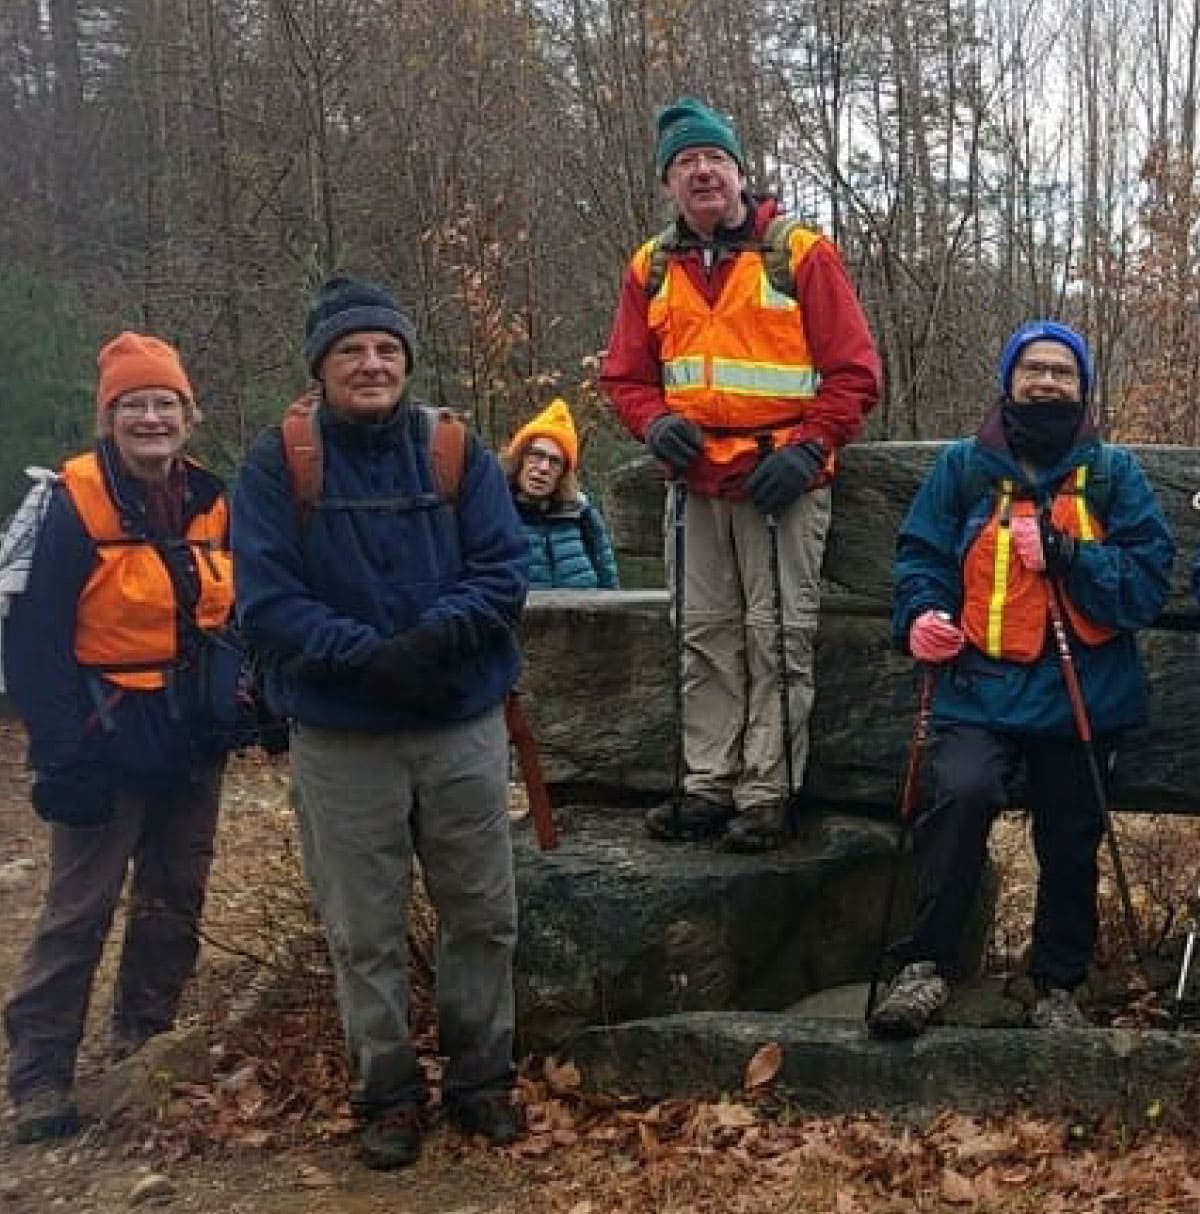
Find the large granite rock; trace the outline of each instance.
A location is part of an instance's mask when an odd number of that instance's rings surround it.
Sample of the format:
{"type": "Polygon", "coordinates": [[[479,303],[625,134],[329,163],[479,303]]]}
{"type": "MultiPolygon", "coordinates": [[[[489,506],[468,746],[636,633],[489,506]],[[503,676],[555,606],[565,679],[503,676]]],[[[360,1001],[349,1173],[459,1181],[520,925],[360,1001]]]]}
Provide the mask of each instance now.
{"type": "MultiPolygon", "coordinates": [[[[696,1010],[787,1008],[811,992],[869,978],[877,961],[885,889],[897,855],[894,829],[886,824],[831,814],[808,814],[798,836],[779,851],[760,856],[727,855],[712,845],[668,845],[647,839],[638,813],[590,809],[569,811],[559,850],[540,853],[527,830],[516,832],[516,848],[521,927],[516,968],[522,1048],[550,1049],[580,1027],[696,1010]]],[[[997,887],[989,878],[974,922],[965,935],[962,963],[969,972],[979,967],[997,887]]],[[[906,932],[911,904],[911,870],[907,851],[903,857],[891,939],[906,932]]]]}
{"type": "MultiPolygon", "coordinates": [[[[672,654],[666,591],[534,592],[525,617],[526,672],[522,683],[547,776],[561,797],[618,802],[633,793],[665,794],[673,774],[672,654]]],[[[852,811],[879,812],[892,805],[910,743],[916,695],[912,662],[892,649],[887,618],[857,599],[830,594],[823,604],[815,658],[817,688],[811,724],[811,754],[805,781],[805,797],[852,811]]],[[[1151,678],[1153,713],[1148,727],[1129,736],[1118,761],[1111,803],[1117,809],[1200,813],[1200,749],[1195,744],[1195,723],[1200,720],[1200,634],[1152,630],[1141,638],[1151,678]]]]}
{"type": "Polygon", "coordinates": [[[1194,1034],[1091,1029],[1044,1033],[1031,1030],[939,1028],[911,1042],[870,1042],[862,1025],[810,1019],[786,1013],[693,1013],[591,1029],[574,1038],[567,1051],[579,1067],[586,1086],[594,1090],[636,1091],[648,1098],[708,1096],[742,1090],[747,1063],[761,1046],[772,1041],[780,1045],[783,1059],[771,1091],[799,1112],[825,1114],[869,1111],[922,1116],[946,1107],[985,1113],[1023,1104],[1047,1113],[1114,1114],[1127,1124],[1193,1121],[1192,1088],[1200,1059],[1200,1039],[1194,1034]]]}

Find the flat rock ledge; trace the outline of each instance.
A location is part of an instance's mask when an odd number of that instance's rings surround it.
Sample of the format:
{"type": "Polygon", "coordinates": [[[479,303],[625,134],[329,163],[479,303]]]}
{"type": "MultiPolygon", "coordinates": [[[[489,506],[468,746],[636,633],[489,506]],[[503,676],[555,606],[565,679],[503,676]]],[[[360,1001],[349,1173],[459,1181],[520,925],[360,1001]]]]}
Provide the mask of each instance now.
{"type": "MultiPolygon", "coordinates": [[[[733,855],[710,843],[659,843],[646,837],[641,813],[593,806],[562,811],[562,844],[557,851],[539,853],[525,824],[514,833],[521,929],[515,965],[520,1050],[552,1051],[584,1027],[686,1012],[749,1009],[781,1012],[816,992],[867,979],[876,964],[885,891],[896,858],[895,829],[890,824],[834,813],[805,812],[798,834],[779,850],[759,855],[733,855]]],[[[965,938],[962,962],[967,973],[977,971],[995,898],[995,875],[991,875],[965,938]]],[[[892,937],[903,935],[911,899],[911,855],[904,853],[892,937]]]]}
{"type": "Polygon", "coordinates": [[[904,1118],[922,1119],[946,1107],[979,1114],[1025,1107],[1042,1114],[1117,1115],[1127,1126],[1195,1121],[1195,1087],[1200,1068],[1200,1039],[1195,1034],[1099,1028],[1053,1032],[1019,1029],[934,1028],[912,1042],[871,1042],[862,1025],[808,1018],[790,1013],[707,1012],[682,1014],[588,1029],[573,1039],[564,1053],[576,1063],[588,1091],[637,1092],[647,1098],[706,1097],[742,1091],[747,1063],[765,1043],[779,1043],[783,1060],[769,1091],[798,1112],[822,1115],[876,1112],[904,1118]]]}

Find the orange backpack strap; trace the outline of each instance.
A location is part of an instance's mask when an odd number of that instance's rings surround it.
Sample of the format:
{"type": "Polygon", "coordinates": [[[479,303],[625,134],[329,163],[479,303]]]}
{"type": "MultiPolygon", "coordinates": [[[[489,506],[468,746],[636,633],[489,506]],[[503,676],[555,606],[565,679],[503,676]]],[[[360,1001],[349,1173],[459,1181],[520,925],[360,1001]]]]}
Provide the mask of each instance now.
{"type": "Polygon", "coordinates": [[[441,408],[434,412],[430,442],[430,456],[434,479],[439,495],[452,505],[456,505],[465,468],[466,428],[462,420],[449,409],[441,408]]]}
{"type": "Polygon", "coordinates": [[[318,391],[312,390],[294,401],[286,408],[281,425],[284,456],[291,485],[292,497],[302,515],[306,517],[315,507],[320,498],[323,480],[323,459],[319,427],[316,418],[320,397],[318,391]]]}

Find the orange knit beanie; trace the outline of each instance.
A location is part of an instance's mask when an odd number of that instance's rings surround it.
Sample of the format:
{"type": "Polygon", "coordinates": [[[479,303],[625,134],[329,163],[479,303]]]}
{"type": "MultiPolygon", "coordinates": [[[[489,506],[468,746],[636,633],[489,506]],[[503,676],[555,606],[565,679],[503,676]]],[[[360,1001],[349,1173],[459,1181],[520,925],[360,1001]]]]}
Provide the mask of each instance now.
{"type": "Polygon", "coordinates": [[[550,438],[563,449],[567,471],[576,467],[578,456],[578,439],[572,417],[566,401],[557,397],[540,413],[518,430],[508,447],[509,456],[516,457],[531,440],[537,437],[550,438]]]}
{"type": "Polygon", "coordinates": [[[164,388],[177,392],[187,405],[194,405],[194,396],[178,352],[174,347],[158,338],[125,330],[102,347],[97,358],[99,376],[96,398],[98,411],[102,414],[121,396],[128,392],[150,388],[164,388]]]}

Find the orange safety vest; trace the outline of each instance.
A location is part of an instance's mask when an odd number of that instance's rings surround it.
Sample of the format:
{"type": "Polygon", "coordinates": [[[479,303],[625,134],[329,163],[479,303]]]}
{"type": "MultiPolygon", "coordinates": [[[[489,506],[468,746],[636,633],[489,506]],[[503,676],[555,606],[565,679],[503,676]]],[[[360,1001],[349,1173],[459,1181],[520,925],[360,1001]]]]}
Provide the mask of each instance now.
{"type": "MultiPolygon", "coordinates": [[[[1022,663],[1034,662],[1041,656],[1045,644],[1049,607],[1049,586],[1045,575],[1026,568],[1012,548],[1010,525],[1013,517],[1036,515],[1035,503],[1027,499],[1014,499],[1014,482],[1006,479],[999,483],[994,510],[968,551],[964,564],[964,603],[962,627],[970,643],[990,657],[1022,663]]],[[[1105,530],[1088,505],[1085,494],[1088,470],[1083,464],[1065,479],[1053,499],[1050,516],[1052,526],[1081,540],[1103,540],[1105,530]]],[[[1063,593],[1065,609],[1075,635],[1086,645],[1098,645],[1114,637],[1117,631],[1094,623],[1063,593]]]]}
{"type": "MultiPolygon", "coordinates": [[[[705,453],[712,462],[725,465],[744,453],[757,450],[756,433],[770,433],[775,446],[785,443],[788,431],[803,418],[809,401],[816,395],[819,383],[798,302],[772,286],[762,252],[754,249],[740,251],[718,299],[712,305],[693,284],[678,257],[669,257],[662,284],[648,302],[648,323],[659,342],[666,407],[706,429],[705,453]]],[[[792,275],[822,236],[798,227],[791,234],[792,275]]],[[[652,239],[638,250],[631,265],[636,282],[647,284],[655,243],[652,239]]]]}
{"type": "MultiPolygon", "coordinates": [[[[94,452],[71,459],[63,467],[64,484],[96,550],[96,564],[82,591],[77,606],[74,654],[80,665],[97,670],[116,685],[133,690],[156,690],[166,685],[166,673],[178,657],[179,610],[175,590],[163,558],[152,542],[127,536],[94,452]]],[[[195,625],[202,631],[217,630],[226,624],[233,605],[232,562],[227,542],[228,512],[224,497],[219,497],[208,511],[190,520],[184,539],[194,552],[199,580],[199,596],[193,610],[195,625]]]]}

